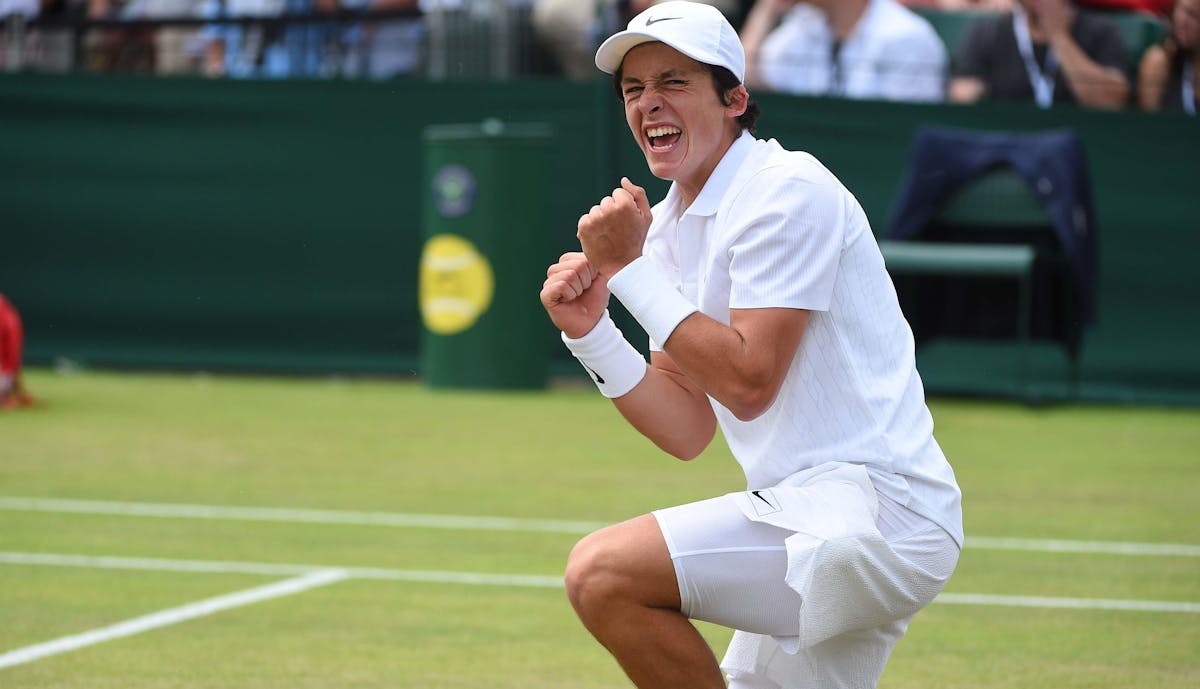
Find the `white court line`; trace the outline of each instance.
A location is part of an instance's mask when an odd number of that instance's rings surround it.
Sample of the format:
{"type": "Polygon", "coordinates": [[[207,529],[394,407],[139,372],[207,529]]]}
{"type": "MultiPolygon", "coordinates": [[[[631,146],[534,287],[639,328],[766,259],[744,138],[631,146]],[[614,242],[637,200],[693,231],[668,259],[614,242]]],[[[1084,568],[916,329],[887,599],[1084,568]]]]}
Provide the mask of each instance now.
{"type": "Polygon", "coordinates": [[[585,534],[606,525],[598,522],[447,515],[346,511],[313,509],[247,507],[231,507],[190,504],[127,502],[11,497],[0,496],[0,509],[9,510],[152,517],[185,518],[224,520],[364,525],[482,530],[491,530],[585,534]]]}
{"type": "MultiPolygon", "coordinates": [[[[328,566],[314,565],[148,558],[120,557],[41,553],[9,552],[0,551],[0,564],[41,565],[93,568],[180,572],[255,574],[272,575],[297,575],[329,570],[328,566]]],[[[550,588],[563,586],[562,578],[536,575],[513,575],[427,570],[405,570],[377,568],[338,567],[338,571],[345,572],[350,578],[411,581],[433,583],[450,583],[550,588]]]]}
{"type": "Polygon", "coordinates": [[[950,604],[1045,608],[1132,611],[1188,613],[1200,614],[1200,603],[1163,601],[1127,600],[1000,595],[941,593],[934,602],[950,604]]]}
{"type": "Polygon", "coordinates": [[[0,564],[37,565],[59,566],[85,568],[208,573],[251,574],[273,576],[283,575],[292,576],[306,575],[329,568],[317,566],[225,561],[97,556],[44,553],[0,552],[0,564]]]}
{"type": "Polygon", "coordinates": [[[1006,538],[994,537],[967,537],[966,548],[975,549],[1033,551],[1061,553],[1108,554],[1119,555],[1200,557],[1200,545],[1127,542],[1110,542],[1046,539],[1006,538]]]}
{"type": "Polygon", "coordinates": [[[309,589],[334,583],[348,578],[348,573],[343,570],[325,569],[307,573],[297,577],[160,611],[87,632],[63,637],[0,654],[0,669],[10,667],[53,655],[175,624],[225,610],[279,597],[295,594],[309,589]]]}
{"type": "MultiPolygon", "coordinates": [[[[578,534],[585,534],[607,525],[601,522],[453,515],[441,515],[284,508],[238,507],[186,504],[102,501],[0,496],[0,510],[171,518],[363,525],[578,534]]],[[[1200,545],[990,537],[969,536],[965,547],[976,550],[1008,550],[1041,552],[1153,556],[1200,557],[1200,545]]]]}
{"type": "MultiPolygon", "coordinates": [[[[98,557],[80,555],[8,552],[0,551],[0,564],[39,565],[166,571],[249,573],[288,573],[329,571],[328,567],[311,565],[159,559],[154,558],[98,557]]],[[[1093,599],[957,593],[941,593],[934,602],[947,604],[1135,611],[1200,614],[1200,603],[1191,602],[1112,599],[1093,599]]],[[[563,578],[537,575],[503,575],[463,572],[346,567],[336,569],[348,578],[455,584],[511,586],[533,588],[563,588],[563,578]]]]}

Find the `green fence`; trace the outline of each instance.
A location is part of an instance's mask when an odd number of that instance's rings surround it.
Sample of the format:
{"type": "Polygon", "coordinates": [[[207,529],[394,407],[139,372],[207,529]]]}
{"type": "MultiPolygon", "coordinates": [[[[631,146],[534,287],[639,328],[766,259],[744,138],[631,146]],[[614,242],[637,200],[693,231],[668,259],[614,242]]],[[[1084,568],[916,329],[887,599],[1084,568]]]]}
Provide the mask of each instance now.
{"type": "MultiPolygon", "coordinates": [[[[415,375],[420,369],[417,270],[422,238],[421,131],[430,124],[479,122],[487,118],[549,124],[555,132],[542,196],[549,223],[527,231],[544,233],[545,263],[573,247],[576,218],[626,174],[659,197],[666,184],[649,176],[607,84],[571,84],[548,79],[499,83],[289,81],[259,82],[9,75],[0,78],[0,289],[20,307],[27,326],[27,361],[44,364],[63,357],[89,365],[415,375]]],[[[816,154],[858,195],[878,231],[887,225],[915,128],[925,123],[1012,131],[1072,126],[1087,145],[1100,219],[1101,262],[1098,322],[1086,336],[1079,393],[1083,398],[1200,403],[1200,320],[1196,316],[1200,285],[1193,263],[1200,247],[1200,211],[1194,174],[1200,143],[1196,122],[1180,116],[1036,109],[1004,104],[975,107],[903,105],[798,98],[765,94],[759,134],[816,154]]],[[[921,351],[919,365],[932,391],[1004,394],[1010,374],[1008,345],[980,347],[948,344],[921,351]]],[[[1047,396],[1065,395],[1063,360],[1049,347],[1034,364],[1047,396]]],[[[546,320],[544,338],[556,372],[577,372],[546,320]]]]}

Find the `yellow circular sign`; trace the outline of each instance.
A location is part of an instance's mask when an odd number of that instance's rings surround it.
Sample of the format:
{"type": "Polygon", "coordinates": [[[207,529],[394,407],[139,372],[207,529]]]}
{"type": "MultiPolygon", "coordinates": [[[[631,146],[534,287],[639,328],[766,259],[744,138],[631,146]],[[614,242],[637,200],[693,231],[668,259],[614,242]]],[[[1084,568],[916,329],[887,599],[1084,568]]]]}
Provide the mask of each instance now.
{"type": "Polygon", "coordinates": [[[468,329],[490,306],[494,291],[494,276],[490,264],[471,242],[457,235],[439,234],[430,238],[424,245],[419,265],[419,304],[424,324],[431,332],[442,335],[452,335],[468,329]]]}

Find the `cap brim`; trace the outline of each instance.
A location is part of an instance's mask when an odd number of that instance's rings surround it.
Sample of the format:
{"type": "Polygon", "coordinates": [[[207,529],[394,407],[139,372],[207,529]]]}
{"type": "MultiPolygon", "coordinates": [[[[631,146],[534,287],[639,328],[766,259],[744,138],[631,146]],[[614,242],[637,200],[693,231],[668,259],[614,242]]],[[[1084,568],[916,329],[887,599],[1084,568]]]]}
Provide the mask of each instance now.
{"type": "Polygon", "coordinates": [[[603,42],[597,51],[595,59],[596,66],[605,73],[615,74],[629,50],[641,44],[661,40],[660,38],[642,32],[626,30],[613,35],[603,42]]]}

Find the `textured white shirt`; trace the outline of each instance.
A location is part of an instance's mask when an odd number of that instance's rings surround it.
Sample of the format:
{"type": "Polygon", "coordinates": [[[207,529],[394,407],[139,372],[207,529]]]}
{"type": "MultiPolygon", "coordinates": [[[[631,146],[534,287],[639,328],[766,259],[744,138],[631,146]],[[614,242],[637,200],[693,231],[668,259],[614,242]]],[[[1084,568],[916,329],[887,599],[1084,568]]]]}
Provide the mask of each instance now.
{"type": "Polygon", "coordinates": [[[872,0],[850,35],[839,49],[837,62],[833,60],[834,34],[823,12],[803,2],[790,9],[778,27],[767,36],[758,54],[758,70],[766,85],[773,90],[798,94],[840,96],[849,98],[931,102],[943,100],[948,59],[946,47],[930,23],[893,0],[872,0]]]}
{"type": "Polygon", "coordinates": [[[677,185],[655,206],[644,252],[705,315],[728,326],[731,309],[781,307],[811,310],[810,321],[775,403],[754,421],[742,422],[717,401],[709,398],[729,447],[743,469],[750,489],[771,487],[792,474],[833,460],[866,465],[878,492],[940,524],[962,545],[960,494],[951,468],[932,435],[933,425],[915,365],[914,342],[864,211],[848,190],[814,157],[744,133],[729,149],[691,206],[683,209],[677,185]]]}

